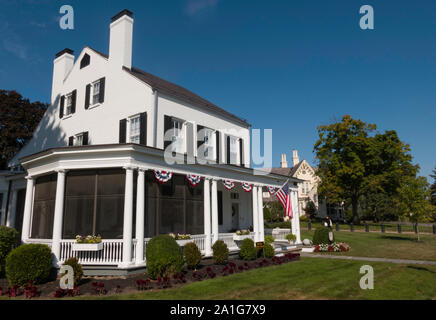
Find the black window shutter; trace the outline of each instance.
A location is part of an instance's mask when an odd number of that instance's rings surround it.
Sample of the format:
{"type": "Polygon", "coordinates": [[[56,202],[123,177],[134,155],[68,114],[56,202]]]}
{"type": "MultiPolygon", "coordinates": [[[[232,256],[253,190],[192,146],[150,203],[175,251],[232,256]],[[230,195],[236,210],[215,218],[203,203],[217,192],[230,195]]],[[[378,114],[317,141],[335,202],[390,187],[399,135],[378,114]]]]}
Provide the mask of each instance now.
{"type": "Polygon", "coordinates": [[[64,113],[64,112],[65,96],[61,96],[60,101],[60,106],[59,117],[62,118],[64,113]]]}
{"type": "MultiPolygon", "coordinates": [[[[200,125],[197,125],[197,151],[198,153],[199,148],[204,144],[204,126],[200,125]]],[[[199,155],[197,152],[197,157],[204,157],[204,154],[199,155]]]]}
{"type": "Polygon", "coordinates": [[[227,136],[226,143],[227,141],[226,146],[226,154],[227,164],[230,164],[230,136],[227,136]]]}
{"type": "Polygon", "coordinates": [[[147,144],[147,139],[146,141],[147,133],[147,116],[146,112],[140,114],[140,144],[145,145],[147,144]]]}
{"type": "Polygon", "coordinates": [[[104,102],[105,88],[105,77],[104,77],[100,79],[100,84],[99,99],[99,103],[103,103],[104,102]]]}
{"type": "Polygon", "coordinates": [[[76,109],[76,102],[77,94],[77,90],[74,90],[72,93],[72,98],[71,113],[74,114],[76,109]]]}
{"type": "Polygon", "coordinates": [[[68,145],[71,146],[75,145],[74,144],[74,136],[70,136],[69,139],[68,145]]]}
{"type": "Polygon", "coordinates": [[[91,86],[89,83],[88,85],[86,85],[85,103],[85,109],[88,109],[90,104],[90,100],[91,86]]]}
{"type": "Polygon", "coordinates": [[[216,134],[216,162],[219,163],[220,163],[220,133],[217,129],[216,134]]]}
{"type": "Polygon", "coordinates": [[[88,132],[84,132],[83,135],[83,145],[88,145],[88,139],[89,135],[88,132]]]}
{"type": "Polygon", "coordinates": [[[171,117],[166,115],[164,115],[164,147],[164,151],[171,143],[171,141],[165,141],[165,134],[171,127],[171,117]]]}
{"type": "Polygon", "coordinates": [[[126,119],[121,119],[119,123],[119,143],[126,143],[126,133],[127,125],[126,127],[127,121],[126,119]]]}
{"type": "Polygon", "coordinates": [[[240,165],[243,167],[245,167],[244,161],[243,146],[243,140],[241,137],[239,140],[239,145],[240,161],[240,165]]]}

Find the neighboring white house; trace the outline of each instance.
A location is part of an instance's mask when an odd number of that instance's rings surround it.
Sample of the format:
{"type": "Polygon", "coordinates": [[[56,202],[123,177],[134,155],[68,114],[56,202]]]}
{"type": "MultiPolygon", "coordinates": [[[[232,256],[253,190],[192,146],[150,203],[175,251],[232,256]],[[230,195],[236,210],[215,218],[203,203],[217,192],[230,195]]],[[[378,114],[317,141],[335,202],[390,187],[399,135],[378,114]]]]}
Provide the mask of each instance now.
{"type": "MultiPolygon", "coordinates": [[[[297,149],[292,151],[292,152],[292,167],[288,167],[288,163],[286,158],[286,154],[282,154],[280,168],[272,168],[270,172],[288,176],[292,178],[302,180],[302,182],[298,183],[298,205],[300,216],[305,215],[305,209],[308,203],[312,201],[317,209],[317,217],[322,218],[328,216],[335,221],[344,219],[344,213],[342,205],[326,205],[325,201],[318,199],[318,186],[321,180],[316,174],[316,168],[312,167],[305,159],[300,161],[297,149]]],[[[278,200],[275,197],[264,191],[263,196],[266,202],[278,200]]]]}
{"type": "MultiPolygon", "coordinates": [[[[262,186],[280,187],[288,177],[278,174],[262,174],[250,168],[250,126],[246,121],[181,87],[132,66],[133,13],[125,9],[111,19],[110,30],[109,56],[86,46],[76,58],[72,50],[65,49],[58,53],[54,61],[52,92],[52,102],[30,140],[9,163],[16,174],[7,177],[10,187],[0,185],[0,191],[8,193],[13,204],[26,188],[21,219],[20,208],[13,208],[6,213],[8,226],[22,226],[22,241],[28,243],[45,243],[51,246],[57,265],[72,256],[77,256],[82,264],[113,267],[113,270],[145,267],[145,244],[153,235],[174,232],[190,234],[205,256],[210,256],[212,243],[221,238],[233,250],[238,249],[232,237],[235,229],[252,228],[251,238],[258,241],[264,240],[262,186]],[[73,251],[74,237],[78,235],[99,234],[103,237],[103,248],[99,251],[73,251]],[[24,173],[18,171],[22,168],[26,171],[27,188],[24,184],[24,173]],[[200,175],[201,181],[195,186],[195,177],[200,175]]],[[[296,195],[298,190],[292,183],[291,192],[296,195]]],[[[299,227],[294,230],[299,239],[299,227]]],[[[299,226],[297,214],[295,224],[299,226]]]]}

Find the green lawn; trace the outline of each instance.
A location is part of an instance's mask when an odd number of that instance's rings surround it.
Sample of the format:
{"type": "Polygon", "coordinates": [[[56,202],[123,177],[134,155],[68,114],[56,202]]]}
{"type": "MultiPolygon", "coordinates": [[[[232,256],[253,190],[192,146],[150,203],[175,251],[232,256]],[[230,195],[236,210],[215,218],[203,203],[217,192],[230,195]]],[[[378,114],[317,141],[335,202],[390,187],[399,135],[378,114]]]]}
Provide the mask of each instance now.
{"type": "MultiPolygon", "coordinates": [[[[416,235],[394,234],[352,232],[334,232],[335,237],[335,241],[349,243],[351,247],[350,251],[342,253],[325,253],[328,254],[347,255],[351,256],[374,257],[400,259],[431,260],[436,262],[436,236],[430,235],[420,235],[421,241],[418,243],[416,235]]],[[[314,231],[303,230],[301,233],[301,239],[305,238],[312,239],[314,231]]]]}
{"type": "MultiPolygon", "coordinates": [[[[309,258],[302,258],[301,261],[294,262],[281,265],[252,270],[230,276],[190,284],[178,289],[169,289],[151,292],[142,292],[101,297],[101,299],[210,299],[340,299],[436,299],[436,266],[413,266],[385,263],[309,258]],[[370,264],[374,269],[374,290],[362,290],[359,286],[359,281],[362,275],[358,272],[363,264],[370,264]]],[[[96,297],[86,296],[78,299],[95,299],[96,297]]]]}

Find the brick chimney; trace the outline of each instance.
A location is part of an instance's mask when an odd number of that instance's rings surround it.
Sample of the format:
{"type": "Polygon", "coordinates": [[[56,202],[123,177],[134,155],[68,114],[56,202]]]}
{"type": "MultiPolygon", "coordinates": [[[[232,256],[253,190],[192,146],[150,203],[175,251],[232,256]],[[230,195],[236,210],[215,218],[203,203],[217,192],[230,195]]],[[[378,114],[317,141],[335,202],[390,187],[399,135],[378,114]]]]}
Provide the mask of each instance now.
{"type": "Polygon", "coordinates": [[[121,68],[124,66],[130,69],[132,65],[132,53],[133,21],[133,13],[125,8],[124,10],[119,13],[111,18],[110,31],[109,57],[109,61],[112,66],[121,68]]]}
{"type": "Polygon", "coordinates": [[[300,162],[298,154],[298,150],[294,149],[293,152],[292,163],[293,161],[293,166],[295,166],[300,162]]]}
{"type": "Polygon", "coordinates": [[[286,158],[286,154],[282,154],[281,156],[281,160],[280,167],[283,168],[287,168],[288,166],[287,160],[286,158]]]}

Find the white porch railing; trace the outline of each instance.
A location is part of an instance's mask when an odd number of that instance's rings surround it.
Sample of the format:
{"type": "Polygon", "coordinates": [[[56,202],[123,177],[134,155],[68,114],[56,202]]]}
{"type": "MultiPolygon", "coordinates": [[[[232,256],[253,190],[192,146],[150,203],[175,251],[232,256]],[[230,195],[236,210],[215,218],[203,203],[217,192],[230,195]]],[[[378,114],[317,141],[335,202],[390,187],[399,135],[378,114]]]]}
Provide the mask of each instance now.
{"type": "Polygon", "coordinates": [[[103,245],[103,249],[99,251],[72,251],[72,245],[77,240],[61,240],[60,258],[60,262],[66,261],[68,259],[72,257],[78,257],[79,263],[87,265],[117,265],[122,262],[123,240],[121,239],[117,239],[115,240],[102,240],[103,245]]]}
{"type": "MultiPolygon", "coordinates": [[[[61,263],[75,256],[78,259],[80,264],[87,265],[118,265],[122,263],[123,251],[123,239],[110,239],[102,240],[103,245],[103,249],[99,251],[72,251],[72,244],[76,242],[76,239],[63,239],[60,243],[60,257],[59,262],[61,263]]],[[[224,241],[227,245],[230,251],[235,251],[239,249],[235,242],[233,240],[234,233],[219,233],[219,239],[224,241]]],[[[192,241],[197,245],[203,255],[205,252],[205,243],[206,235],[201,234],[199,235],[191,235],[192,241]]],[[[28,239],[27,243],[37,243],[46,244],[51,247],[52,239],[28,239]]],[[[132,262],[136,262],[136,250],[137,240],[133,238],[132,245],[132,262]]],[[[146,244],[152,239],[150,238],[144,238],[144,259],[145,257],[146,244]]],[[[254,240],[254,233],[251,233],[250,237],[254,240]]]]}
{"type": "Polygon", "coordinates": [[[276,240],[286,240],[286,235],[292,233],[291,230],[292,229],[288,229],[276,228],[277,229],[272,229],[271,234],[274,238],[276,240]]]}

